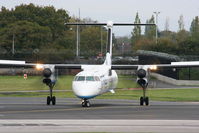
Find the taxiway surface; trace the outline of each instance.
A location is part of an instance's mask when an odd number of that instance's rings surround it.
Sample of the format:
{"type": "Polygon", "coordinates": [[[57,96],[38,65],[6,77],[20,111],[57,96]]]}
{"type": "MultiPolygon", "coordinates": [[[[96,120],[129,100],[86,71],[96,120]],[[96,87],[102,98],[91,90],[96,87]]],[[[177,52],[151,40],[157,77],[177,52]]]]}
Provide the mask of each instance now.
{"type": "Polygon", "coordinates": [[[165,102],[151,101],[149,106],[139,106],[139,101],[133,100],[116,100],[98,99],[90,100],[92,106],[88,108],[82,108],[80,104],[80,100],[71,98],[57,98],[57,105],[53,106],[46,106],[46,98],[32,98],[0,97],[0,131],[7,132],[75,132],[195,132],[199,131],[199,102],[165,102]]]}
{"type": "Polygon", "coordinates": [[[90,100],[91,104],[90,108],[81,107],[80,100],[71,98],[57,98],[57,104],[48,106],[46,104],[46,98],[32,98],[0,97],[0,119],[150,119],[157,119],[162,120],[160,119],[179,120],[199,120],[199,102],[167,102],[151,101],[149,106],[139,106],[139,102],[135,100],[118,100],[96,99],[90,100]]]}

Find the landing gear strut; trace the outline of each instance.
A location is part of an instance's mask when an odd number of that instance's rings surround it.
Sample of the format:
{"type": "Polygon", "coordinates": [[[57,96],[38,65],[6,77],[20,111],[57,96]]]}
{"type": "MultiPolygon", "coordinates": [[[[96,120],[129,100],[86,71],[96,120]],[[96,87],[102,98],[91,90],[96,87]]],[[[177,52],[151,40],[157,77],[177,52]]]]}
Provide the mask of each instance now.
{"type": "Polygon", "coordinates": [[[49,84],[48,87],[49,85],[50,92],[50,96],[47,96],[47,105],[50,105],[51,101],[53,106],[54,105],[56,104],[56,98],[57,97],[53,96],[53,90],[54,84],[49,84]]]}
{"type": "Polygon", "coordinates": [[[150,98],[146,97],[146,92],[147,84],[146,86],[142,86],[143,90],[143,97],[140,97],[140,105],[143,106],[145,104],[147,107],[149,104],[149,99],[150,98]]]}
{"type": "Polygon", "coordinates": [[[82,99],[82,107],[90,107],[90,102],[86,99],[82,99]]]}

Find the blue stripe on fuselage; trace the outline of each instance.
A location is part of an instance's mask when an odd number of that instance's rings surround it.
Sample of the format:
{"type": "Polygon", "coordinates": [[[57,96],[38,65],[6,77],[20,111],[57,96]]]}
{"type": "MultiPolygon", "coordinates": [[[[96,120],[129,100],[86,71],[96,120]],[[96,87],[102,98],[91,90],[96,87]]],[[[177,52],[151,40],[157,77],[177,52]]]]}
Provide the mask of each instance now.
{"type": "Polygon", "coordinates": [[[86,96],[81,96],[75,95],[79,98],[84,99],[90,99],[95,97],[99,95],[86,96]]]}

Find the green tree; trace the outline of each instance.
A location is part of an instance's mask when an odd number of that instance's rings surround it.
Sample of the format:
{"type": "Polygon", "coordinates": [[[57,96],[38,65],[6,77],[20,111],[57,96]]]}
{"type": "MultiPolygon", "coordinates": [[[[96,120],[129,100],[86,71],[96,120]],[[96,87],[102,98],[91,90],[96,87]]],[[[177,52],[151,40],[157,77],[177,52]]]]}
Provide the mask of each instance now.
{"type": "MultiPolygon", "coordinates": [[[[70,49],[71,51],[71,47],[74,42],[73,35],[69,30],[69,28],[64,24],[69,21],[70,18],[66,10],[60,9],[56,9],[52,6],[46,6],[44,7],[36,6],[33,4],[22,4],[18,6],[17,6],[13,9],[9,10],[4,7],[1,8],[0,13],[0,38],[1,40],[0,45],[1,49],[5,49],[8,51],[10,51],[12,45],[13,35],[15,39],[15,50],[19,52],[20,51],[29,51],[29,53],[31,53],[37,49],[36,51],[42,51],[42,49],[51,49],[55,48],[58,51],[65,49],[70,49]]],[[[23,55],[22,58],[27,56],[23,55]]],[[[48,50],[44,51],[47,52],[48,50]]]]}
{"type": "Polygon", "coordinates": [[[184,22],[183,15],[180,15],[178,22],[179,27],[179,31],[185,30],[184,27],[184,22]]]}
{"type": "Polygon", "coordinates": [[[176,33],[176,37],[175,38],[178,44],[182,42],[187,40],[190,36],[190,33],[188,31],[184,30],[181,30],[176,33]]]}
{"type": "MultiPolygon", "coordinates": [[[[156,31],[156,27],[154,26],[145,26],[145,36],[150,39],[154,39],[155,37],[156,31]]],[[[152,15],[150,19],[146,21],[146,24],[150,24],[155,23],[155,19],[153,15],[152,15]]]]}
{"type": "Polygon", "coordinates": [[[10,50],[11,50],[13,38],[14,35],[15,37],[15,50],[20,51],[23,49],[32,50],[39,48],[43,45],[47,46],[51,41],[52,40],[52,36],[49,28],[47,27],[41,26],[36,23],[25,21],[17,21],[16,23],[10,24],[5,27],[0,29],[0,38],[2,41],[0,42],[0,46],[3,47],[9,51],[10,50]]]}
{"type": "Polygon", "coordinates": [[[179,43],[179,47],[178,51],[181,52],[178,54],[183,55],[198,55],[199,51],[198,42],[197,41],[192,39],[192,37],[189,37],[189,38],[184,41],[183,41],[179,43]]]}
{"type": "Polygon", "coordinates": [[[57,10],[52,6],[41,7],[33,5],[34,4],[24,5],[23,4],[21,5],[16,7],[14,11],[13,12],[15,13],[13,13],[17,20],[24,20],[32,22],[35,22],[42,26],[47,26],[51,29],[52,35],[52,39],[55,40],[59,38],[59,37],[64,35],[64,31],[66,30],[66,26],[64,24],[69,21],[69,17],[70,18],[66,11],[62,9],[59,9],[57,10]]]}
{"type": "Polygon", "coordinates": [[[197,15],[194,20],[193,18],[190,29],[191,36],[194,38],[192,39],[197,39],[198,41],[199,35],[199,18],[197,15]]]}
{"type": "MultiPolygon", "coordinates": [[[[141,37],[141,26],[134,26],[133,31],[131,33],[132,36],[131,39],[132,44],[136,43],[141,37]]],[[[134,24],[140,24],[141,22],[137,11],[135,19],[134,24]]]]}
{"type": "MultiPolygon", "coordinates": [[[[83,28],[81,32],[81,43],[80,41],[81,48],[80,48],[81,50],[81,54],[84,55],[88,56],[89,55],[95,56],[99,54],[97,53],[100,53],[101,49],[101,27],[97,26],[87,26],[83,28]]],[[[105,45],[107,40],[106,39],[107,33],[103,30],[102,36],[103,40],[103,49],[105,49],[105,45]]]]}

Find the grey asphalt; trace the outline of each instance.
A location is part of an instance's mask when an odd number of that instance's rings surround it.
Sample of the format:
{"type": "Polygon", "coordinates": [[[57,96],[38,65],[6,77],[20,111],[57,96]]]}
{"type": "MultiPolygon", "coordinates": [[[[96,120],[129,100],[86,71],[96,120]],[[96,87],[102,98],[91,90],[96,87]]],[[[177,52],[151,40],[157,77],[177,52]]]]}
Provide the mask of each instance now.
{"type": "Polygon", "coordinates": [[[76,98],[57,98],[57,105],[53,106],[46,106],[46,98],[35,98],[13,97],[0,97],[0,132],[8,133],[15,132],[25,133],[28,132],[46,132],[50,133],[59,132],[61,133],[66,132],[177,132],[185,133],[188,132],[199,132],[199,102],[167,102],[151,101],[149,106],[139,106],[139,100],[119,100],[97,99],[90,100],[92,106],[88,108],[83,108],[80,104],[80,100],[76,98]]]}
{"type": "Polygon", "coordinates": [[[83,108],[80,104],[80,100],[75,98],[57,98],[57,103],[54,107],[53,105],[49,106],[46,105],[46,98],[36,98],[4,97],[0,97],[0,119],[147,119],[151,120],[154,119],[163,120],[167,119],[172,120],[199,120],[199,102],[161,102],[151,101],[149,106],[139,106],[139,100],[118,100],[96,99],[90,100],[92,106],[88,108],[83,108]]]}

